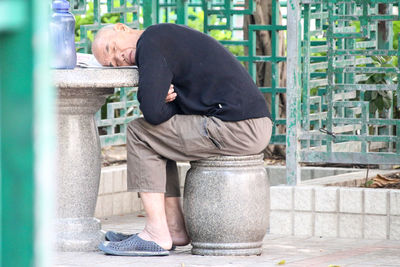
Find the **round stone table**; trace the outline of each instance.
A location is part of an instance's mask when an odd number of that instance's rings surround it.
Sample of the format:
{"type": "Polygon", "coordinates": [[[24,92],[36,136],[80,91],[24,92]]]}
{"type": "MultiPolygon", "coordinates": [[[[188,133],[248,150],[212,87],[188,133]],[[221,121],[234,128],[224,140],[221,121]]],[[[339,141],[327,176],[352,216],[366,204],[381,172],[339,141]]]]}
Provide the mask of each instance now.
{"type": "Polygon", "coordinates": [[[53,83],[58,88],[57,101],[58,108],[57,127],[57,193],[56,245],[58,250],[65,251],[89,251],[96,250],[98,245],[104,238],[99,219],[94,218],[94,214],[98,192],[101,168],[101,150],[98,132],[94,118],[95,114],[105,102],[107,96],[113,94],[115,88],[137,86],[138,80],[138,73],[136,69],[92,69],[76,68],[72,70],[53,70],[53,83]]]}

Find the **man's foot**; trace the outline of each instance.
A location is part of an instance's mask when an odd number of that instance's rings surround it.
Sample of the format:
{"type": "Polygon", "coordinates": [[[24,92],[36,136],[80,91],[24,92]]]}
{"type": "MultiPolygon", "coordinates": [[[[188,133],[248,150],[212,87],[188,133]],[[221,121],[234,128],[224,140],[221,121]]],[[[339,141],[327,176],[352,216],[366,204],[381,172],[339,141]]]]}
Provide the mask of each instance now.
{"type": "Polygon", "coordinates": [[[167,222],[169,231],[174,245],[179,246],[184,246],[190,243],[189,237],[186,231],[183,215],[182,209],[180,203],[180,197],[165,197],[165,206],[167,222]]]}
{"type": "Polygon", "coordinates": [[[163,248],[159,245],[152,241],[148,241],[144,240],[137,235],[133,235],[128,238],[122,241],[118,242],[104,242],[99,245],[99,249],[106,253],[106,254],[122,256],[165,256],[169,255],[169,251],[163,248]]]}
{"type": "Polygon", "coordinates": [[[172,240],[170,235],[168,231],[162,231],[155,229],[148,225],[146,225],[144,230],[141,233],[137,234],[141,239],[148,241],[152,241],[156,243],[164,249],[167,250],[171,250],[172,246],[172,240]]]}
{"type": "Polygon", "coordinates": [[[170,225],[169,223],[169,229],[171,236],[173,244],[173,245],[178,246],[184,246],[189,244],[190,242],[190,240],[187,234],[186,230],[176,226],[177,225],[170,225]]]}

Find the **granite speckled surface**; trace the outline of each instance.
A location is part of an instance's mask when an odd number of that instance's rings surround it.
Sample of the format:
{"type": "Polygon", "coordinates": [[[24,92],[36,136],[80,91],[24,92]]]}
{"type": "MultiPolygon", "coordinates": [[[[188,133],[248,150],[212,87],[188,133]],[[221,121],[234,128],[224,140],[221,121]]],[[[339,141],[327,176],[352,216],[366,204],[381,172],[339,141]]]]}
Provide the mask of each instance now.
{"type": "Polygon", "coordinates": [[[139,78],[138,70],[133,68],[122,69],[112,68],[76,68],[71,70],[67,69],[59,70],[53,70],[53,83],[56,87],[61,88],[107,88],[130,87],[137,86],[139,78]]]}
{"type": "Polygon", "coordinates": [[[94,119],[94,115],[104,103],[108,95],[113,94],[114,87],[127,86],[135,86],[137,82],[137,71],[132,69],[76,69],[72,70],[53,70],[53,83],[58,87],[57,148],[57,216],[56,227],[57,233],[56,244],[58,249],[64,251],[94,251],[103,237],[100,221],[94,218],[94,214],[98,192],[101,167],[101,153],[98,132],[94,119]]]}
{"type": "Polygon", "coordinates": [[[267,231],[269,216],[269,181],[263,163],[263,155],[239,157],[217,157],[199,161],[191,162],[191,168],[188,172],[186,179],[184,195],[184,209],[185,219],[189,234],[192,240],[192,253],[202,255],[259,255],[262,251],[262,241],[267,231]]]}

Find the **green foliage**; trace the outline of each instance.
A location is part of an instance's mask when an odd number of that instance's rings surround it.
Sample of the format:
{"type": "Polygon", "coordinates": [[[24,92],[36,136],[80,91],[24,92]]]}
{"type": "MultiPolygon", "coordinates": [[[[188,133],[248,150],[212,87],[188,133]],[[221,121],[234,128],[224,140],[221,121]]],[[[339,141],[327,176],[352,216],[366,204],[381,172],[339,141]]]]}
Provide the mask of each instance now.
{"type": "MultiPolygon", "coordinates": [[[[367,91],[365,94],[365,100],[370,102],[369,108],[371,113],[375,113],[376,111],[383,112],[387,111],[391,107],[397,107],[397,101],[396,92],[382,91],[367,91]]],[[[397,75],[394,73],[374,73],[368,75],[368,80],[359,83],[372,84],[392,84],[397,83],[397,75]]],[[[374,61],[374,65],[377,67],[398,67],[398,57],[396,56],[391,57],[385,56],[378,56],[376,57],[372,57],[374,61]]],[[[400,21],[393,21],[393,49],[398,50],[398,36],[400,32],[400,21]]],[[[360,30],[360,21],[353,21],[351,25],[355,27],[357,32],[361,31],[360,30]]],[[[399,117],[399,110],[395,108],[394,117],[399,117]]],[[[363,39],[357,39],[358,41],[363,39]]]]}
{"type": "MultiPolygon", "coordinates": [[[[204,12],[199,10],[195,10],[194,8],[188,8],[188,13],[189,17],[188,22],[188,26],[199,31],[204,32],[204,12]]],[[[211,30],[209,35],[219,41],[230,40],[236,40],[232,36],[232,31],[224,30],[211,30]]],[[[244,56],[244,46],[230,45],[227,47],[230,52],[236,56],[244,56]]],[[[210,24],[215,25],[223,25],[223,22],[218,20],[217,16],[211,16],[210,20],[210,24]]]]}
{"type": "Polygon", "coordinates": [[[196,10],[193,8],[188,8],[188,26],[199,31],[204,32],[204,11],[202,10],[196,10]]]}
{"type": "MultiPolygon", "coordinates": [[[[391,108],[393,100],[397,98],[393,96],[392,91],[367,91],[364,96],[365,100],[370,102],[369,108],[370,113],[374,113],[378,110],[379,112],[383,112],[391,108]]],[[[394,73],[373,73],[368,75],[368,80],[359,83],[370,84],[392,84],[397,83],[397,75],[394,73]]],[[[396,67],[393,63],[393,58],[384,56],[375,56],[377,57],[372,57],[374,61],[374,65],[377,67],[385,68],[392,67],[396,67]]]]}
{"type": "Polygon", "coordinates": [[[365,183],[365,187],[369,187],[373,184],[373,180],[369,180],[365,183]]]}
{"type": "Polygon", "coordinates": [[[400,32],[400,21],[394,21],[393,24],[393,48],[397,50],[398,46],[398,36],[400,32]]]}
{"type": "MultiPolygon", "coordinates": [[[[76,15],[75,18],[76,21],[75,26],[75,40],[76,42],[80,40],[81,33],[80,30],[80,26],[82,25],[93,24],[94,22],[94,9],[93,4],[91,1],[88,5],[89,8],[87,10],[85,15],[76,15]]],[[[90,36],[88,33],[88,38],[92,41],[93,41],[93,37],[92,33],[90,36]]]]}

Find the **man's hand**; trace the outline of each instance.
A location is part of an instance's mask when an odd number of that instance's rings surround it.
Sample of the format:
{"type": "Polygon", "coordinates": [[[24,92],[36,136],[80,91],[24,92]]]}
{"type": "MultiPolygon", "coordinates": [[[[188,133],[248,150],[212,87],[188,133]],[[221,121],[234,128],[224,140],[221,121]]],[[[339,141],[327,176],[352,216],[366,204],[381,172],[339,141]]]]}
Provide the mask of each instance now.
{"type": "Polygon", "coordinates": [[[177,95],[174,91],[174,86],[171,84],[167,95],[165,101],[166,103],[174,101],[177,96],[177,95]]]}

